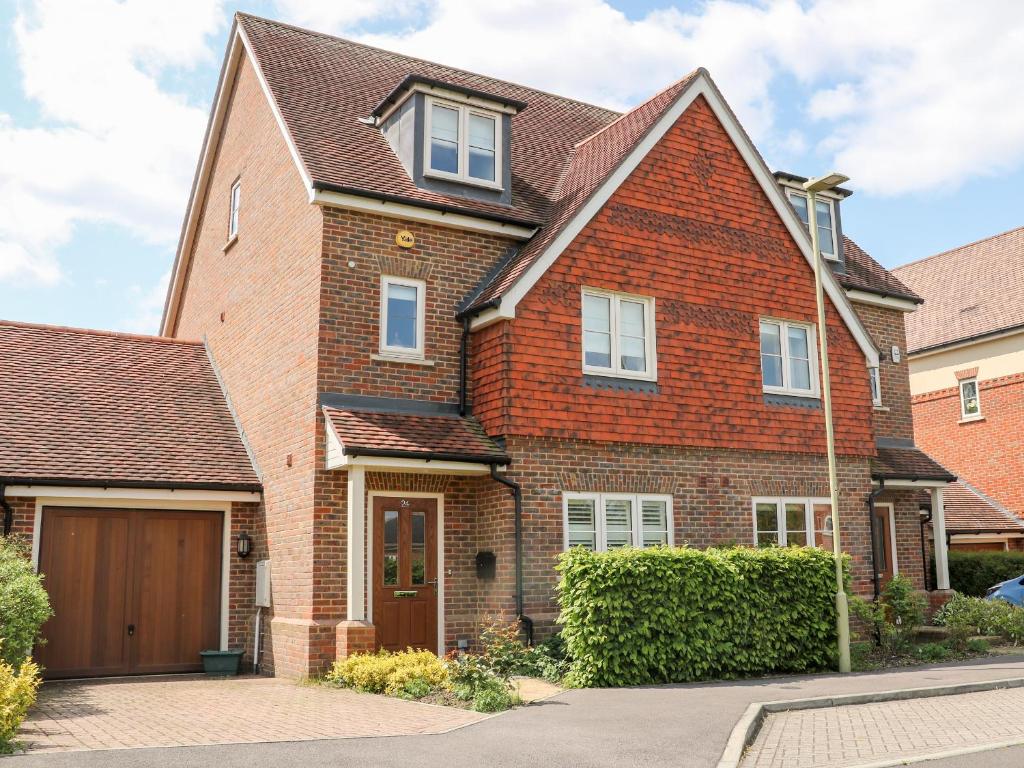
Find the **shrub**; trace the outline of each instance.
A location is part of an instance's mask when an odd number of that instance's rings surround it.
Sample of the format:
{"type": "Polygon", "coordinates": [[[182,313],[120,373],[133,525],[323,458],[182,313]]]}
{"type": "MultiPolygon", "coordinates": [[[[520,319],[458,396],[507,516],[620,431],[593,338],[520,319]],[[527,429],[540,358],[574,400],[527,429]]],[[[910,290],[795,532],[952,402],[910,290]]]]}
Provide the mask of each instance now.
{"type": "Polygon", "coordinates": [[[1024,576],[1024,552],[1007,551],[1001,552],[967,552],[949,551],[948,562],[951,589],[968,596],[983,597],[988,589],[998,583],[1017,577],[1024,576]]]}
{"type": "Polygon", "coordinates": [[[854,597],[851,602],[854,613],[873,628],[880,648],[884,654],[892,656],[907,653],[912,644],[916,628],[924,622],[926,600],[906,577],[896,575],[886,585],[877,601],[871,602],[854,597]]]}
{"type": "Polygon", "coordinates": [[[1018,608],[1002,600],[989,600],[957,594],[937,611],[933,619],[934,623],[948,627],[951,642],[958,648],[965,648],[970,637],[977,634],[999,636],[1017,644],[1024,642],[1024,609],[1018,608]]]}
{"type": "Polygon", "coordinates": [[[487,713],[503,711],[513,706],[515,700],[507,684],[498,678],[494,678],[477,689],[473,697],[472,707],[474,711],[487,713]]]}
{"type": "Polygon", "coordinates": [[[0,661],[17,668],[29,657],[35,644],[41,639],[40,628],[52,614],[48,596],[42,584],[42,577],[34,572],[26,547],[23,543],[8,537],[0,539],[0,661]]]}
{"type": "Polygon", "coordinates": [[[472,709],[481,712],[495,712],[507,709],[517,703],[506,678],[501,677],[493,671],[483,656],[468,654],[450,654],[445,661],[448,672],[449,688],[456,697],[464,701],[472,701],[472,709]]]}
{"type": "Polygon", "coordinates": [[[6,662],[0,661],[0,754],[6,754],[13,751],[13,740],[30,707],[35,703],[37,691],[41,681],[38,666],[30,661],[22,661],[16,673],[14,666],[6,662]]]}
{"type": "Polygon", "coordinates": [[[815,548],[720,549],[700,550],[684,548],[625,549],[599,553],[576,548],[560,556],[558,592],[565,644],[571,659],[571,683],[583,686],[612,686],[675,682],[773,672],[800,672],[832,667],[836,660],[833,554],[815,548]]]}
{"type": "Polygon", "coordinates": [[[410,649],[403,652],[393,653],[383,649],[373,654],[354,654],[342,660],[336,661],[326,676],[327,681],[365,692],[395,695],[420,690],[427,685],[427,692],[446,683],[448,679],[447,670],[438,657],[429,651],[417,651],[410,649]]]}
{"type": "Polygon", "coordinates": [[[565,659],[564,644],[559,636],[539,645],[527,646],[522,643],[517,622],[510,622],[495,618],[481,628],[482,658],[488,668],[498,676],[506,680],[515,675],[542,677],[552,682],[558,682],[568,672],[568,664],[565,659]]]}
{"type": "Polygon", "coordinates": [[[948,658],[950,654],[949,649],[941,643],[932,643],[924,643],[918,646],[914,651],[914,655],[925,661],[933,662],[942,661],[948,658]]]}

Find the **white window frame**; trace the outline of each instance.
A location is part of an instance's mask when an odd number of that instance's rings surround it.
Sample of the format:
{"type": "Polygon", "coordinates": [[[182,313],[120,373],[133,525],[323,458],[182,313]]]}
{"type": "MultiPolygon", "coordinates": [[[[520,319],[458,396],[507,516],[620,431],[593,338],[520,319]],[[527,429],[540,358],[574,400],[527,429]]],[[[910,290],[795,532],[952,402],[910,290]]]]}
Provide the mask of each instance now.
{"type": "Polygon", "coordinates": [[[820,386],[817,353],[816,326],[811,323],[787,320],[774,317],[760,317],[758,325],[758,359],[762,374],[762,388],[765,393],[814,398],[820,396],[820,386]],[[760,331],[762,322],[780,325],[780,340],[782,356],[783,387],[764,384],[764,371],[761,362],[761,354],[760,331]],[[808,356],[810,389],[799,389],[791,387],[789,381],[791,377],[790,368],[789,339],[788,331],[789,327],[799,327],[807,330],[808,340],[808,356]]]}
{"type": "Polygon", "coordinates": [[[231,186],[229,196],[229,207],[228,240],[234,239],[238,234],[240,219],[240,177],[231,186]]]}
{"type": "Polygon", "coordinates": [[[580,336],[582,369],[584,373],[622,378],[650,381],[657,381],[656,337],[655,318],[655,298],[610,291],[595,288],[583,287],[581,292],[580,315],[580,336]],[[586,359],[584,312],[585,299],[587,295],[610,299],[611,367],[588,366],[586,359]],[[619,323],[619,305],[623,300],[642,304],[644,308],[645,356],[647,363],[647,370],[642,372],[626,370],[621,367],[619,323]]]}
{"type": "MultiPolygon", "coordinates": [[[[821,252],[824,259],[831,261],[839,261],[839,256],[838,237],[836,219],[835,202],[832,198],[820,195],[815,196],[816,201],[825,203],[829,206],[830,212],[832,244],[832,254],[821,252]]],[[[794,189],[786,189],[787,199],[795,197],[800,197],[809,203],[808,195],[804,192],[798,191],[794,189]]],[[[808,208],[808,218],[810,218],[809,207],[808,208]]],[[[809,228],[809,221],[807,225],[809,228]]]]}
{"type": "Polygon", "coordinates": [[[881,391],[880,367],[876,366],[872,366],[868,368],[869,376],[869,385],[871,390],[872,404],[877,407],[883,406],[881,391]]]}
{"type": "Polygon", "coordinates": [[[805,520],[804,532],[809,546],[816,547],[814,535],[814,518],[813,511],[815,505],[827,505],[831,507],[831,499],[824,497],[753,497],[751,501],[752,527],[752,541],[754,546],[758,548],[757,505],[762,504],[774,504],[776,508],[776,522],[779,540],[778,544],[783,547],[788,546],[788,531],[785,525],[786,504],[804,504],[805,520]]]}
{"type": "Polygon", "coordinates": [[[643,501],[657,501],[664,502],[666,506],[667,546],[674,546],[674,529],[673,496],[669,494],[639,494],[617,493],[575,492],[563,492],[563,550],[569,550],[569,503],[573,500],[593,501],[595,505],[596,544],[595,551],[607,551],[607,537],[605,517],[605,500],[630,500],[632,504],[632,530],[633,542],[631,546],[635,548],[643,548],[642,505],[643,501]]]}
{"type": "Polygon", "coordinates": [[[966,421],[981,419],[983,417],[980,393],[980,386],[977,377],[975,376],[958,380],[958,387],[960,406],[961,420],[966,421]],[[966,412],[966,400],[964,394],[964,386],[969,383],[974,384],[978,409],[976,413],[971,414],[966,412]]]}
{"type": "Polygon", "coordinates": [[[426,96],[425,103],[424,160],[424,176],[443,179],[499,190],[503,189],[502,173],[503,145],[502,114],[455,101],[426,96]],[[456,174],[431,168],[431,154],[432,114],[434,104],[458,111],[459,117],[458,157],[459,170],[456,174]],[[495,177],[493,181],[469,176],[469,116],[472,114],[492,119],[495,125],[495,177]]]}
{"type": "Polygon", "coordinates": [[[380,286],[380,327],[379,332],[380,350],[381,356],[410,359],[423,359],[425,355],[425,321],[426,285],[425,280],[387,275],[382,275],[380,286]],[[394,285],[416,288],[417,294],[416,323],[416,335],[417,345],[415,349],[405,347],[391,346],[387,344],[388,306],[388,287],[394,285]]]}

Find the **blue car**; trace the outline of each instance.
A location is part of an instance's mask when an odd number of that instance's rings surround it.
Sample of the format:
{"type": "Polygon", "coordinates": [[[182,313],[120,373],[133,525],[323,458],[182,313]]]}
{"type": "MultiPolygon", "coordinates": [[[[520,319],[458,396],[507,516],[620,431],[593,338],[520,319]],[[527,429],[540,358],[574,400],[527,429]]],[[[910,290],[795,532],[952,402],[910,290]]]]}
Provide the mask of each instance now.
{"type": "Polygon", "coordinates": [[[985,599],[997,599],[1004,600],[1016,606],[1024,606],[1024,576],[1020,576],[1000,583],[992,587],[986,592],[985,599]]]}

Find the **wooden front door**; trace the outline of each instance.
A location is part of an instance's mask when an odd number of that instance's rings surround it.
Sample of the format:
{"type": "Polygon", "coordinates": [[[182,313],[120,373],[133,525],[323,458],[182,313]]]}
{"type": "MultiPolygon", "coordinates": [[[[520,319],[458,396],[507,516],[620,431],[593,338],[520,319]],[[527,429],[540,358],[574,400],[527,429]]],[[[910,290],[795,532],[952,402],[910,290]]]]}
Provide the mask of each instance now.
{"type": "Polygon", "coordinates": [[[201,668],[199,651],[219,647],[220,582],[222,514],[211,512],[46,507],[43,511],[39,563],[55,614],[42,630],[47,641],[37,653],[48,678],[194,671],[201,668]]]}
{"type": "Polygon", "coordinates": [[[892,507],[886,504],[876,504],[874,511],[874,539],[873,550],[875,561],[875,568],[878,574],[879,586],[884,587],[894,576],[894,555],[891,524],[892,507]]]}
{"type": "Polygon", "coordinates": [[[437,499],[395,496],[374,498],[373,553],[373,623],[376,629],[377,647],[392,650],[403,650],[409,647],[436,651],[438,646],[437,633],[438,583],[437,560],[437,499]]]}

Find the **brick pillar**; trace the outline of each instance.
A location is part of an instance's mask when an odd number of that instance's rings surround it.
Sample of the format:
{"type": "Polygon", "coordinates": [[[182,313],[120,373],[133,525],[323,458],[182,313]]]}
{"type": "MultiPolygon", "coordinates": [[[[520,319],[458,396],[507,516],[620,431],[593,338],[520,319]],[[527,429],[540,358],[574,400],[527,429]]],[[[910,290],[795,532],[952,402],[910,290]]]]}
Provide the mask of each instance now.
{"type": "Polygon", "coordinates": [[[362,621],[347,620],[338,623],[336,631],[336,639],[337,657],[341,659],[358,652],[373,652],[375,648],[375,630],[372,624],[362,621]]]}

